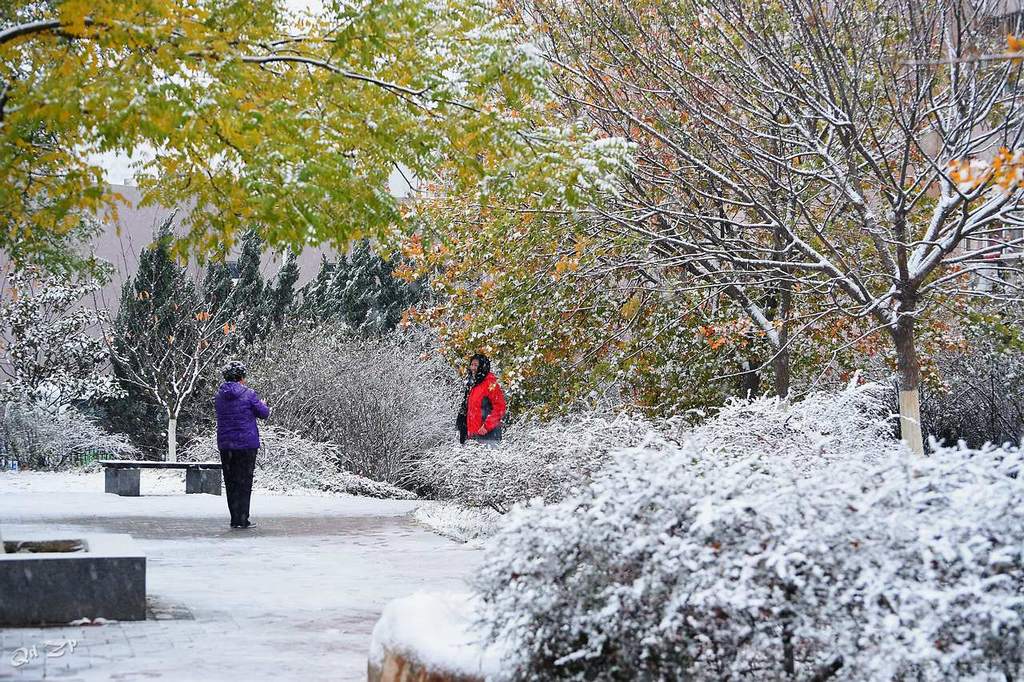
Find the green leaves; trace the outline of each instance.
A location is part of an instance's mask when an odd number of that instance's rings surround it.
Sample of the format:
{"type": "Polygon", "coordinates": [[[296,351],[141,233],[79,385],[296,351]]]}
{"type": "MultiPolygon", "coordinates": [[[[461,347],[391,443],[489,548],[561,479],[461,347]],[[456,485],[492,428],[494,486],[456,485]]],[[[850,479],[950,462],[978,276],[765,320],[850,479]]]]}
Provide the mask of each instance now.
{"type": "Polygon", "coordinates": [[[325,242],[340,248],[355,234],[378,234],[402,219],[386,182],[398,164],[426,183],[448,169],[464,188],[477,188],[483,173],[504,176],[482,186],[485,192],[509,192],[520,183],[531,192],[577,200],[596,187],[594,177],[623,166],[619,149],[610,165],[595,164],[582,130],[537,130],[536,120],[546,101],[546,66],[493,4],[475,0],[329,3],[321,16],[290,16],[280,1],[228,2],[220,0],[59,0],[43,10],[26,1],[0,16],[0,182],[0,214],[7,217],[0,236],[0,249],[26,255],[38,251],[50,235],[67,233],[83,213],[102,213],[116,205],[89,154],[102,151],[154,150],[138,179],[146,204],[194,206],[177,250],[190,249],[201,256],[227,253],[240,231],[257,222],[270,248],[325,242]],[[52,20],[47,28],[25,29],[19,37],[5,40],[2,36],[39,18],[52,20]],[[582,147],[587,163],[573,171],[561,168],[582,147]]]}

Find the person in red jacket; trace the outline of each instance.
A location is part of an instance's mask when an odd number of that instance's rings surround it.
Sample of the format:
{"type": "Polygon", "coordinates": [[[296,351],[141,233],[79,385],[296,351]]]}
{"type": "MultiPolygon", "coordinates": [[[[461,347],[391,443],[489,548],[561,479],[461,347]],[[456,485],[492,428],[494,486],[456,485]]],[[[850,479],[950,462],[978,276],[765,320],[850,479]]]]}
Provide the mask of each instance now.
{"type": "Polygon", "coordinates": [[[485,355],[477,354],[471,358],[467,380],[467,387],[462,409],[459,416],[459,426],[461,432],[463,415],[465,420],[465,437],[483,443],[493,444],[501,441],[502,429],[502,420],[506,411],[506,403],[504,395],[495,375],[491,371],[491,362],[485,355]]]}

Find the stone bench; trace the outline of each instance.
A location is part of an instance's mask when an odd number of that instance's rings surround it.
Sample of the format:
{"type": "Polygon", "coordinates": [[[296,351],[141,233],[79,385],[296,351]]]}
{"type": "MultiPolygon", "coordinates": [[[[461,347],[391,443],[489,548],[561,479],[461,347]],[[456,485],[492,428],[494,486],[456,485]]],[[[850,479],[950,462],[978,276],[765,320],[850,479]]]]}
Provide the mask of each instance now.
{"type": "Polygon", "coordinates": [[[140,496],[140,469],[186,469],[186,494],[201,493],[221,495],[222,483],[221,464],[217,462],[173,462],[136,460],[98,460],[99,464],[104,467],[105,477],[105,492],[125,496],[140,496]]]}
{"type": "Polygon", "coordinates": [[[3,595],[0,599],[0,628],[63,624],[84,617],[91,619],[102,618],[121,621],[146,619],[146,556],[130,536],[122,534],[89,534],[73,537],[60,536],[53,538],[35,536],[0,539],[0,583],[3,587],[3,595]]]}

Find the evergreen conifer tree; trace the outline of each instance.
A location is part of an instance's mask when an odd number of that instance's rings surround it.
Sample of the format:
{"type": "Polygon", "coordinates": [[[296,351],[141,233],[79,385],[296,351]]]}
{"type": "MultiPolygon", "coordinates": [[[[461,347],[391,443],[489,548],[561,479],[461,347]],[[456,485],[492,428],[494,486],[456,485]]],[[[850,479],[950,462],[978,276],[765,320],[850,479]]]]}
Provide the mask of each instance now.
{"type": "Polygon", "coordinates": [[[300,274],[297,257],[294,252],[289,251],[284,254],[284,260],[273,284],[266,286],[264,300],[264,319],[268,327],[267,331],[281,328],[293,304],[295,296],[295,285],[300,274]]]}
{"type": "Polygon", "coordinates": [[[329,299],[331,287],[336,274],[337,266],[336,262],[328,260],[326,256],[322,254],[320,268],[315,278],[306,283],[299,291],[299,301],[294,307],[296,316],[305,321],[318,322],[325,322],[331,317],[329,313],[330,303],[329,299]]]}
{"type": "Polygon", "coordinates": [[[264,317],[266,309],[263,303],[266,286],[261,271],[262,242],[255,231],[248,231],[243,239],[241,252],[238,262],[238,274],[227,304],[228,313],[238,332],[238,341],[250,346],[262,337],[266,326],[264,317]]]}
{"type": "Polygon", "coordinates": [[[355,332],[367,336],[382,335],[394,330],[406,310],[421,298],[423,290],[422,282],[408,283],[394,276],[397,261],[386,259],[376,252],[368,240],[362,240],[353,246],[350,254],[333,263],[324,258],[318,276],[303,288],[298,314],[305,319],[321,322],[342,322],[355,332]]]}

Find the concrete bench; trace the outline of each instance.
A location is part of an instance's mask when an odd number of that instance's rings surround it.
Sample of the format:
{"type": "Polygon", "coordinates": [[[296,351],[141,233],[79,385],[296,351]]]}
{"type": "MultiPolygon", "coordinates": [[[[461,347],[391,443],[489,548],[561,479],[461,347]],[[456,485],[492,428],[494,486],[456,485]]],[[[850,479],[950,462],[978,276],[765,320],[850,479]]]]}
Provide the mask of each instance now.
{"type": "Polygon", "coordinates": [[[221,495],[222,483],[221,466],[220,462],[180,462],[117,460],[98,460],[99,464],[104,467],[105,477],[105,492],[125,496],[140,496],[140,469],[186,469],[186,494],[201,493],[221,495]]]}

